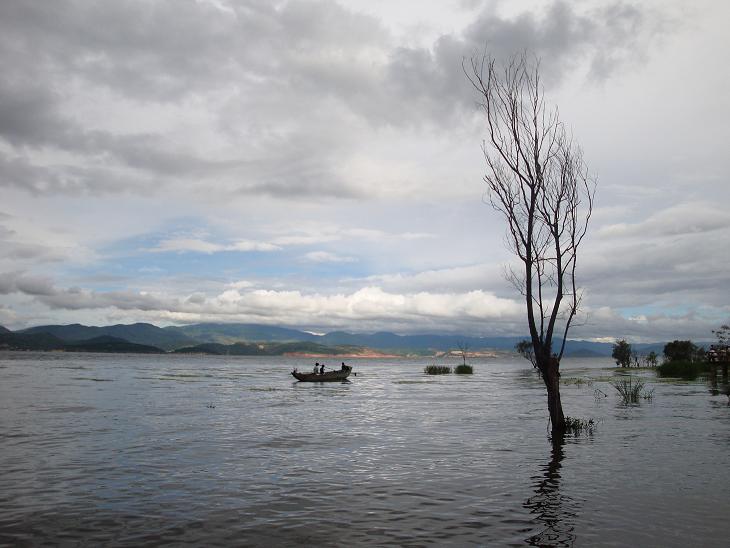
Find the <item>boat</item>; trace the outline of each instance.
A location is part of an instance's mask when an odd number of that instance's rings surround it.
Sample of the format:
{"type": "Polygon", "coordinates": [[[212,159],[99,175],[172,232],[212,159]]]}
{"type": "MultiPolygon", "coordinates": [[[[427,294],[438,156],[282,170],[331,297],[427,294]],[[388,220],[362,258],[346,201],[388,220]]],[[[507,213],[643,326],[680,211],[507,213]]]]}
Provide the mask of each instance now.
{"type": "Polygon", "coordinates": [[[299,381],[304,382],[317,382],[340,381],[346,380],[352,371],[352,367],[348,366],[344,366],[343,369],[324,372],[323,374],[315,373],[307,373],[301,372],[295,369],[292,371],[292,375],[299,381]]]}

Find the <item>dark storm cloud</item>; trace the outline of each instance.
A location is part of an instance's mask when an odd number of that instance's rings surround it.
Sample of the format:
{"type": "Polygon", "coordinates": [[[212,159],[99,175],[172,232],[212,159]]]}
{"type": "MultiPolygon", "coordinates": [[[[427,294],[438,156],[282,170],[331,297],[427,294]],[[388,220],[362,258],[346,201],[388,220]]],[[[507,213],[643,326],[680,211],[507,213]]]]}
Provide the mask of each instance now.
{"type": "Polygon", "coordinates": [[[65,147],[67,126],[60,118],[57,111],[58,96],[47,88],[51,82],[34,82],[29,76],[17,74],[18,68],[13,63],[21,61],[2,59],[4,77],[0,80],[0,134],[11,144],[15,146],[54,144],[55,142],[65,147]]]}
{"type": "Polygon", "coordinates": [[[83,310],[107,308],[112,307],[121,310],[131,310],[148,311],[167,310],[176,306],[177,300],[162,300],[152,296],[132,291],[117,291],[102,293],[95,292],[78,288],[56,289],[52,294],[39,296],[37,300],[52,309],[61,310],[83,310]]]}
{"type": "Polygon", "coordinates": [[[454,115],[471,110],[474,100],[462,74],[461,59],[486,48],[499,57],[527,48],[544,58],[547,79],[554,81],[579,62],[589,63],[594,74],[605,76],[654,28],[640,9],[615,2],[598,10],[579,13],[571,3],[555,2],[542,12],[505,19],[488,9],[460,35],[443,35],[429,49],[393,47],[393,39],[377,19],[352,12],[333,2],[238,2],[223,10],[206,1],[144,2],[37,1],[0,2],[0,135],[10,147],[3,161],[0,183],[39,192],[98,192],[122,189],[137,192],[154,185],[189,183],[253,194],[352,197],[364,194],[337,175],[337,163],[358,141],[352,115],[373,127],[435,125],[444,128],[454,123],[454,115]],[[173,105],[183,110],[190,99],[206,101],[220,132],[240,150],[233,159],[205,159],[195,150],[171,145],[165,132],[115,134],[90,127],[69,104],[80,90],[92,96],[96,91],[109,90],[111,116],[115,112],[114,97],[131,104],[173,105]],[[65,164],[42,162],[34,152],[48,149],[69,152],[77,157],[65,164]],[[308,163],[309,170],[281,170],[282,163],[308,163]],[[226,127],[238,125],[246,129],[241,135],[227,134],[226,127]],[[269,148],[259,148],[278,134],[269,148]],[[312,141],[314,134],[329,136],[312,141]],[[222,92],[226,99],[213,97],[222,92]]]}
{"type": "Polygon", "coordinates": [[[164,301],[153,296],[138,292],[126,291],[96,292],[75,287],[67,288],[57,288],[50,278],[28,274],[20,271],[0,273],[0,295],[6,295],[15,293],[32,297],[52,309],[74,310],[95,309],[113,307],[122,310],[139,310],[143,311],[168,309],[175,306],[178,300],[172,299],[164,301]]]}
{"type": "Polygon", "coordinates": [[[6,272],[0,274],[0,294],[22,293],[30,296],[43,297],[54,295],[56,292],[51,281],[47,278],[25,274],[21,272],[6,272]]]}
{"type": "Polygon", "coordinates": [[[389,77],[405,104],[415,106],[412,116],[423,116],[424,110],[439,120],[452,113],[459,103],[470,106],[474,101],[473,91],[464,83],[461,63],[464,57],[480,58],[485,52],[502,61],[523,50],[540,59],[543,79],[548,84],[558,84],[564,76],[583,64],[587,64],[591,75],[600,79],[606,78],[620,65],[641,56],[652,38],[664,29],[666,19],[656,14],[649,15],[637,7],[615,2],[600,8],[581,12],[576,9],[576,4],[558,1],[552,3],[543,11],[524,13],[514,18],[502,18],[489,8],[485,8],[477,20],[465,29],[461,36],[443,36],[437,40],[432,49],[399,49],[394,52],[389,70],[389,77]]]}
{"type": "Polygon", "coordinates": [[[263,75],[270,79],[265,85],[276,85],[291,80],[306,81],[297,69],[308,66],[308,58],[314,53],[335,55],[381,39],[385,33],[372,18],[353,14],[333,2],[291,2],[277,6],[267,1],[236,2],[230,10],[221,10],[208,3],[185,0],[160,2],[132,1],[111,2],[65,1],[49,2],[32,1],[4,3],[0,7],[4,48],[14,65],[23,60],[35,61],[27,69],[32,73],[52,77],[52,72],[61,68],[68,76],[81,78],[140,99],[164,102],[229,83],[234,76],[237,84],[246,87],[263,75]]]}
{"type": "Polygon", "coordinates": [[[206,88],[212,72],[218,70],[224,59],[209,56],[219,54],[230,45],[231,29],[219,26],[228,19],[210,6],[190,1],[153,3],[137,1],[103,2],[77,1],[72,0],[51,2],[29,0],[22,2],[3,2],[0,8],[0,18],[3,22],[3,50],[12,54],[14,62],[24,59],[33,61],[26,69],[32,73],[51,78],[56,70],[70,77],[81,77],[145,99],[155,98],[165,100],[173,96],[196,91],[195,83],[206,88]]]}
{"type": "Polygon", "coordinates": [[[21,188],[35,194],[60,193],[73,195],[114,191],[131,191],[141,193],[147,192],[152,183],[147,175],[139,175],[135,177],[118,173],[99,165],[54,164],[46,165],[37,165],[30,159],[28,154],[13,157],[0,152],[0,186],[21,188]]]}
{"type": "Polygon", "coordinates": [[[694,309],[702,302],[703,306],[720,308],[727,305],[726,294],[718,289],[730,286],[730,255],[723,252],[721,243],[730,239],[730,215],[720,207],[705,203],[688,203],[661,210],[641,221],[603,227],[585,248],[584,265],[580,270],[581,281],[588,290],[588,302],[593,303],[610,303],[612,307],[631,309],[648,306],[661,307],[668,309],[694,309]]]}

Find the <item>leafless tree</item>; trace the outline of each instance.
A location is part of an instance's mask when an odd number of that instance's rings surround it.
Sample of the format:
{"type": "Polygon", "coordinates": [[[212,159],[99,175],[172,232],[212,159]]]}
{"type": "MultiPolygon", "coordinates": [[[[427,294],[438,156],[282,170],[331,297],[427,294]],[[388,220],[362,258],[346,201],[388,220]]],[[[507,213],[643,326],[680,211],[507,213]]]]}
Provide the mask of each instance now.
{"type": "Polygon", "coordinates": [[[466,341],[460,340],[458,341],[457,342],[457,346],[459,351],[459,355],[461,356],[463,361],[463,365],[466,365],[466,359],[468,356],[469,345],[466,341]]]}
{"type": "Polygon", "coordinates": [[[576,283],[578,250],[585,236],[592,211],[596,184],[587,172],[580,147],[575,144],[560,120],[557,109],[546,104],[540,78],[540,62],[523,53],[498,66],[494,59],[487,55],[472,58],[464,66],[465,73],[478,93],[480,106],[486,118],[487,138],[482,146],[487,165],[485,178],[488,188],[487,196],[493,208],[504,216],[507,223],[507,243],[522,264],[518,269],[508,269],[507,278],[525,297],[533,363],[540,372],[547,389],[548,407],[553,433],[562,433],[566,426],[559,391],[559,366],[568,332],[579,308],[582,294],[576,283]],[[554,349],[553,341],[556,332],[562,339],[554,349]]]}

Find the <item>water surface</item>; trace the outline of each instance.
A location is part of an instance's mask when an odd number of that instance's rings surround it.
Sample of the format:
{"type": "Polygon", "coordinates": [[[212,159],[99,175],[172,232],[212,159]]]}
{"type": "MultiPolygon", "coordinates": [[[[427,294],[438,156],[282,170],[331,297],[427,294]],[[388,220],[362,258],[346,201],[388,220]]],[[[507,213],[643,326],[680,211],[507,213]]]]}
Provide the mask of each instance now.
{"type": "Polygon", "coordinates": [[[564,360],[562,396],[565,414],[598,421],[593,434],[567,438],[562,445],[549,443],[544,386],[527,362],[511,358],[474,361],[474,376],[425,376],[422,371],[428,360],[351,360],[357,375],[348,383],[296,383],[288,372],[295,366],[309,370],[309,361],[278,358],[2,353],[0,365],[0,545],[36,545],[135,546],[189,543],[195,545],[452,546],[725,546],[730,502],[730,411],[727,397],[702,382],[661,382],[650,372],[641,372],[655,396],[637,406],[622,406],[610,384],[610,360],[564,360]]]}

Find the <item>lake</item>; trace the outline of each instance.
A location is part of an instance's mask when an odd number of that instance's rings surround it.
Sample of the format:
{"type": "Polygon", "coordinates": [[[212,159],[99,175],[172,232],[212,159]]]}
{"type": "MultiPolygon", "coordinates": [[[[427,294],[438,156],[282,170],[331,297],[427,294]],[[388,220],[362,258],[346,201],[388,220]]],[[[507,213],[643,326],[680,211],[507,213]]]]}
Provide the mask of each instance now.
{"type": "Polygon", "coordinates": [[[183,543],[202,546],[726,546],[730,505],[730,409],[727,396],[712,390],[706,381],[659,381],[650,370],[638,372],[654,395],[636,406],[623,405],[611,383],[611,359],[564,359],[562,395],[565,414],[598,422],[592,433],[568,436],[562,445],[549,442],[545,390],[537,374],[526,361],[511,357],[473,360],[475,375],[426,376],[422,372],[429,359],[347,360],[357,374],[347,383],[296,383],[289,373],[293,367],[309,370],[314,360],[248,357],[110,355],[0,352],[0,545],[138,546],[183,543]]]}

